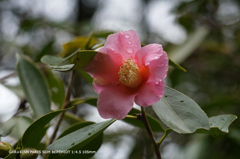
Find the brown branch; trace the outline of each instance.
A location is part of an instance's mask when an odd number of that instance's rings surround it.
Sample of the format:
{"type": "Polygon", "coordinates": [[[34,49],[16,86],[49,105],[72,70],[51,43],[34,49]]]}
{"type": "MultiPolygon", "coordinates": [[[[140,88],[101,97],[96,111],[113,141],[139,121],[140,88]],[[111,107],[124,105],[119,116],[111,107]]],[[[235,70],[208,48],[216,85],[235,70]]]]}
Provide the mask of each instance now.
{"type": "Polygon", "coordinates": [[[158,145],[156,141],[150,126],[146,116],[145,110],[142,106],[141,108],[141,118],[147,130],[149,136],[153,144],[154,150],[157,157],[157,159],[161,159],[161,157],[158,145]]]}
{"type": "MultiPolygon", "coordinates": [[[[76,72],[77,71],[72,71],[71,77],[70,77],[67,90],[64,104],[62,107],[62,109],[65,109],[68,104],[70,100],[72,87],[73,86],[73,82],[76,72]]],[[[50,139],[48,145],[47,143],[46,147],[52,143],[55,138],[58,131],[61,123],[63,119],[65,112],[65,111],[61,113],[56,125],[56,126],[52,135],[50,139]]]]}
{"type": "Polygon", "coordinates": [[[11,77],[16,75],[17,73],[15,70],[14,72],[9,74],[10,75],[5,76],[0,79],[0,83],[4,82],[5,80],[11,77]]]}

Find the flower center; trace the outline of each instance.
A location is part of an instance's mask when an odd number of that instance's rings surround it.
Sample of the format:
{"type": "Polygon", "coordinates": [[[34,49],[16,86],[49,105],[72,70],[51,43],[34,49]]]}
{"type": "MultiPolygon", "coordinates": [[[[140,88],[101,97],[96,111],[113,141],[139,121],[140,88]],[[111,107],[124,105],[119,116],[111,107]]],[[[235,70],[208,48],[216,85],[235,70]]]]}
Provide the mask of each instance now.
{"type": "Polygon", "coordinates": [[[138,86],[139,86],[139,85],[142,81],[142,76],[140,71],[138,67],[133,60],[129,58],[129,59],[123,61],[123,65],[119,67],[121,68],[120,69],[118,73],[119,75],[119,81],[123,84],[129,87],[134,88],[138,86]]]}

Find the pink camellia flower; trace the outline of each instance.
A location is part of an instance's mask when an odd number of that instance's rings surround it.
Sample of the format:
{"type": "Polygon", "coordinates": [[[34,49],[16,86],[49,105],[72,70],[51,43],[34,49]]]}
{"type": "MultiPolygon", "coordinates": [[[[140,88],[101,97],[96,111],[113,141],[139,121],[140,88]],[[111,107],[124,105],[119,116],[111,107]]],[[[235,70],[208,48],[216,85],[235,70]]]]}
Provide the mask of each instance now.
{"type": "Polygon", "coordinates": [[[129,31],[124,31],[109,35],[103,48],[101,48],[94,58],[84,69],[88,73],[94,78],[93,86],[95,91],[99,96],[97,106],[99,113],[103,118],[114,118],[121,119],[125,118],[134,105],[134,102],[140,106],[145,107],[149,106],[160,100],[164,93],[164,82],[163,80],[166,76],[168,69],[168,58],[166,52],[164,52],[161,45],[157,44],[150,44],[142,47],[139,39],[134,29],[129,31]]]}

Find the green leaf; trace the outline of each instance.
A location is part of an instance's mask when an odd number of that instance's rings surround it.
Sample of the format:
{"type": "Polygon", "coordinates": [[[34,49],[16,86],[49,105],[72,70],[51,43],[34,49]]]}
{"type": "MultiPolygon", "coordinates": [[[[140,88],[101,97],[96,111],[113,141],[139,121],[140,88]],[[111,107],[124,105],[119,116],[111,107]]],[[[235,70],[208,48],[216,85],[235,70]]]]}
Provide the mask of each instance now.
{"type": "Polygon", "coordinates": [[[57,65],[59,65],[64,59],[65,58],[55,56],[47,55],[46,55],[41,58],[41,62],[52,66],[57,65]]]}
{"type": "Polygon", "coordinates": [[[78,52],[78,56],[77,61],[74,67],[74,69],[83,69],[94,57],[98,52],[99,51],[89,50],[81,50],[78,52]]]}
{"type": "Polygon", "coordinates": [[[75,64],[66,64],[68,65],[56,66],[51,66],[50,68],[56,71],[65,72],[71,71],[73,68],[75,64]]]}
{"type": "Polygon", "coordinates": [[[10,134],[9,135],[17,140],[21,138],[27,128],[32,122],[33,121],[29,118],[22,116],[15,116],[13,117],[7,121],[1,126],[1,130],[4,132],[6,132],[10,129],[12,128],[12,130],[10,134]]]}
{"type": "Polygon", "coordinates": [[[92,141],[98,136],[109,126],[114,122],[117,120],[115,119],[111,120],[109,120],[88,126],[73,132],[57,140],[47,147],[47,150],[78,150],[80,149],[87,144],[92,141]]]}
{"type": "Polygon", "coordinates": [[[70,71],[76,69],[83,69],[94,57],[98,52],[93,50],[80,50],[71,54],[67,57],[63,59],[61,62],[59,57],[56,57],[47,55],[42,58],[41,61],[44,63],[49,65],[51,69],[58,71],[63,71],[61,72],[70,71]],[[74,61],[74,63],[72,64],[67,64],[61,65],[61,64],[66,61],[74,61]]]}
{"type": "Polygon", "coordinates": [[[52,101],[60,108],[61,107],[63,103],[65,98],[65,94],[64,85],[62,79],[58,76],[52,72],[50,71],[52,70],[45,69],[45,74],[50,88],[51,96],[52,101]]]}
{"type": "MultiPolygon", "coordinates": [[[[160,122],[156,119],[148,114],[146,114],[149,124],[151,128],[154,132],[164,132],[164,129],[160,122]]],[[[126,117],[126,119],[125,117],[122,121],[126,122],[132,125],[145,129],[145,127],[142,121],[137,119],[131,118],[126,117]]],[[[129,115],[133,115],[134,117],[136,113],[137,114],[141,113],[141,111],[135,108],[131,108],[133,109],[127,114],[129,115]]]]}
{"type": "Polygon", "coordinates": [[[55,117],[62,112],[68,110],[66,109],[62,110],[59,110],[51,112],[41,117],[35,121],[29,126],[25,132],[22,137],[22,146],[26,148],[27,147],[35,146],[33,144],[39,141],[39,139],[43,137],[43,132],[47,129],[45,129],[46,127],[45,126],[55,117]]]}
{"type": "Polygon", "coordinates": [[[179,70],[181,70],[185,72],[186,72],[186,69],[181,66],[170,59],[169,60],[169,65],[174,67],[175,68],[179,70]]]}
{"type": "Polygon", "coordinates": [[[219,115],[217,116],[216,116],[209,118],[210,128],[210,130],[200,129],[195,132],[198,133],[206,133],[210,134],[215,137],[221,134],[227,133],[229,132],[228,128],[233,121],[237,119],[237,116],[233,115],[219,115]]]}
{"type": "Polygon", "coordinates": [[[50,104],[51,106],[49,91],[48,93],[48,88],[45,80],[44,77],[41,72],[35,65],[35,64],[26,58],[22,56],[19,56],[17,67],[18,72],[21,83],[27,99],[31,106],[33,110],[36,117],[38,118],[47,113],[50,112],[50,104]]]}
{"type": "MultiPolygon", "coordinates": [[[[78,151],[80,152],[82,150],[87,150],[97,152],[97,151],[100,147],[103,141],[103,133],[102,133],[93,140],[81,148],[82,149],[78,151]]],[[[87,122],[83,122],[77,123],[73,125],[63,132],[59,137],[60,138],[61,138],[73,132],[90,125],[94,124],[94,122],[85,121],[87,122]]],[[[77,154],[69,153],[63,157],[61,154],[61,156],[58,154],[53,154],[49,155],[48,159],[59,158],[69,158],[74,159],[74,158],[78,159],[79,158],[84,159],[92,157],[95,153],[83,154],[77,154]]]]}
{"type": "Polygon", "coordinates": [[[164,95],[161,99],[160,101],[153,105],[153,109],[160,119],[169,127],[174,131],[178,132],[179,133],[193,133],[198,129],[204,129],[209,130],[210,128],[208,118],[204,111],[200,108],[196,102],[195,102],[190,98],[174,89],[167,87],[165,87],[165,91],[164,95]]]}

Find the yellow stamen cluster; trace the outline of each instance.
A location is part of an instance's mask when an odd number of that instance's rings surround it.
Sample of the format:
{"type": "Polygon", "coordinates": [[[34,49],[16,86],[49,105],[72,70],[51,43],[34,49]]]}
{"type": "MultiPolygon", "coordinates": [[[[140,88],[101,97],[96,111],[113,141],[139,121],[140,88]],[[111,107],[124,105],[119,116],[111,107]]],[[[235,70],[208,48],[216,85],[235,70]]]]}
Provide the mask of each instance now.
{"type": "Polygon", "coordinates": [[[129,59],[123,61],[123,65],[119,67],[121,68],[120,69],[118,73],[119,75],[119,81],[123,84],[129,87],[134,88],[138,86],[142,82],[142,78],[141,73],[138,67],[133,60],[129,58],[129,59]]]}

